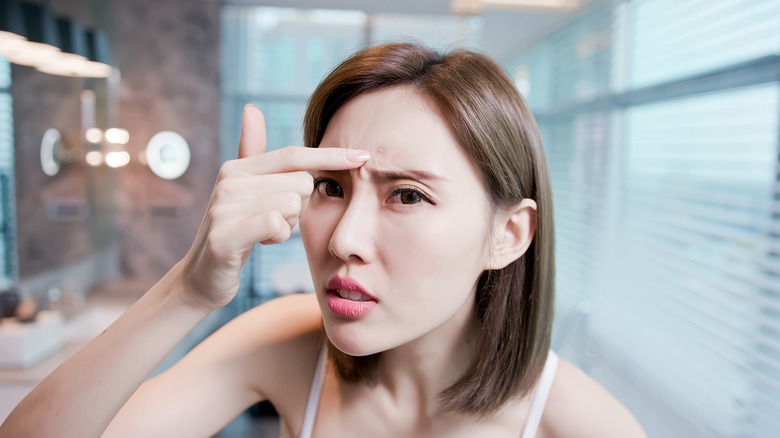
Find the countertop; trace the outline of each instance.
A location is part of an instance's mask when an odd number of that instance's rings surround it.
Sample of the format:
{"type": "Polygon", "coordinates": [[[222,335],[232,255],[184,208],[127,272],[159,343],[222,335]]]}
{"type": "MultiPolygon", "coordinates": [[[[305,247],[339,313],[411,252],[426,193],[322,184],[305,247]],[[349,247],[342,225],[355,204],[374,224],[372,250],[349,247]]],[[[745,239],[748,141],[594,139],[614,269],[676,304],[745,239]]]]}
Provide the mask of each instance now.
{"type": "Polygon", "coordinates": [[[0,385],[11,384],[38,384],[55,369],[72,355],[107,328],[112,323],[132,304],[132,300],[125,298],[108,298],[101,296],[87,299],[84,305],[74,317],[65,321],[63,325],[62,340],[62,347],[56,352],[29,368],[14,368],[0,367],[0,385]]]}

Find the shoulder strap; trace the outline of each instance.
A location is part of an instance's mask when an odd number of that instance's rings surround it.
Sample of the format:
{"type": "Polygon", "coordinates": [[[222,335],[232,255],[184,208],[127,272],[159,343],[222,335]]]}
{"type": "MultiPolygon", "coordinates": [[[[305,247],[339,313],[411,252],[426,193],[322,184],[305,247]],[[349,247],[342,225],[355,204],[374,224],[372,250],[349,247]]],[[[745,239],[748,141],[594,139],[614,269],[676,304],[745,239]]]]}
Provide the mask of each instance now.
{"type": "Polygon", "coordinates": [[[299,438],[310,438],[312,432],[323,387],[325,374],[327,353],[327,343],[324,342],[320,351],[318,360],[312,382],[304,413],[303,422],[299,438]]]}
{"type": "Polygon", "coordinates": [[[536,434],[553,381],[556,373],[558,362],[558,356],[551,349],[548,354],[544,368],[540,377],[534,397],[525,425],[521,438],[534,438],[536,434]]]}

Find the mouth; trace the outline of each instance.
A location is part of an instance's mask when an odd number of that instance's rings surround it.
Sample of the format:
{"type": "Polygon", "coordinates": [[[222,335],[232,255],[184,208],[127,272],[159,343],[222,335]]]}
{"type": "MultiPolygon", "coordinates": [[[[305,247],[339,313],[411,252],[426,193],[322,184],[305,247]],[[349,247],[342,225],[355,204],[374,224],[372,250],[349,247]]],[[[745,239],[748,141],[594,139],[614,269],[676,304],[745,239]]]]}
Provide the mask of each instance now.
{"type": "Polygon", "coordinates": [[[334,276],[326,283],[326,290],[335,294],[344,299],[354,301],[378,301],[375,297],[370,294],[366,290],[357,280],[350,278],[343,278],[338,276],[334,276]]]}
{"type": "Polygon", "coordinates": [[[340,298],[359,302],[372,301],[373,299],[366,295],[360,292],[354,290],[340,289],[334,290],[329,290],[329,292],[333,292],[337,294],[340,298]]]}
{"type": "Polygon", "coordinates": [[[378,300],[366,291],[357,281],[353,279],[335,276],[328,281],[326,286],[328,306],[333,313],[342,317],[353,319],[360,318],[367,315],[378,304],[378,300]]]}

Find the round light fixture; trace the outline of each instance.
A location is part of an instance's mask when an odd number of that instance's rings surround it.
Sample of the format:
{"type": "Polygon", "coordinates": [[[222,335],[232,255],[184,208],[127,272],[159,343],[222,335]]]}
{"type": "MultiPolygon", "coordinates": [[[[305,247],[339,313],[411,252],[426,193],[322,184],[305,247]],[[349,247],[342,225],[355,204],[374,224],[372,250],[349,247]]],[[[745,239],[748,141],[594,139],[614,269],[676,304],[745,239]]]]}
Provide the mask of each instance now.
{"type": "Polygon", "coordinates": [[[159,177],[170,180],[180,177],[188,168],[190,161],[190,150],[187,142],[182,136],[175,132],[171,131],[163,131],[154,135],[149,141],[146,148],[146,158],[149,168],[159,177]]]}
{"type": "Polygon", "coordinates": [[[100,166],[103,162],[103,155],[101,151],[93,150],[86,153],[85,160],[89,166],[94,167],[100,166]]]}
{"type": "Polygon", "coordinates": [[[49,176],[55,176],[59,171],[61,167],[61,163],[62,139],[60,132],[57,129],[51,128],[46,130],[43,136],[40,147],[40,157],[41,167],[44,173],[49,176]]]}

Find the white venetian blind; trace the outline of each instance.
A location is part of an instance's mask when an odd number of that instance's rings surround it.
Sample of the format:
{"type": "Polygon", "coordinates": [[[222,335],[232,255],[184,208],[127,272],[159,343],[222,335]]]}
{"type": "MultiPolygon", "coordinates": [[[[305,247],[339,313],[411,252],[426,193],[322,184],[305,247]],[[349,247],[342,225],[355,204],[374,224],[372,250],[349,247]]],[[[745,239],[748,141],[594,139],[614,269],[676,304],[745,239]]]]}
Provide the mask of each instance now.
{"type": "Polygon", "coordinates": [[[631,44],[631,86],[639,87],[753,60],[768,55],[777,54],[780,43],[780,2],[776,0],[636,0],[631,2],[631,25],[633,29],[633,40],[631,44]]]}
{"type": "MultiPolygon", "coordinates": [[[[597,290],[591,297],[593,308],[590,329],[604,354],[620,362],[636,378],[652,382],[653,398],[671,400],[700,436],[769,436],[747,434],[755,425],[756,401],[764,391],[755,378],[755,365],[763,354],[760,345],[770,338],[761,332],[761,324],[777,325],[778,320],[760,312],[771,300],[764,296],[761,283],[775,281],[763,273],[758,262],[765,255],[776,168],[780,91],[777,82],[634,107],[625,112],[621,168],[615,183],[620,187],[615,197],[610,240],[603,278],[596,282],[597,290]]],[[[686,435],[661,423],[653,426],[674,437],[686,435]]],[[[765,401],[772,412],[780,413],[779,399],[765,401]]],[[[780,361],[765,361],[766,365],[780,370],[780,361]]]]}
{"type": "Polygon", "coordinates": [[[697,1],[637,0],[603,3],[586,10],[518,56],[530,64],[530,102],[539,119],[552,177],[556,224],[557,290],[554,347],[606,386],[634,412],[652,437],[776,437],[780,426],[780,183],[778,179],[780,136],[780,1],[697,1]]]}

